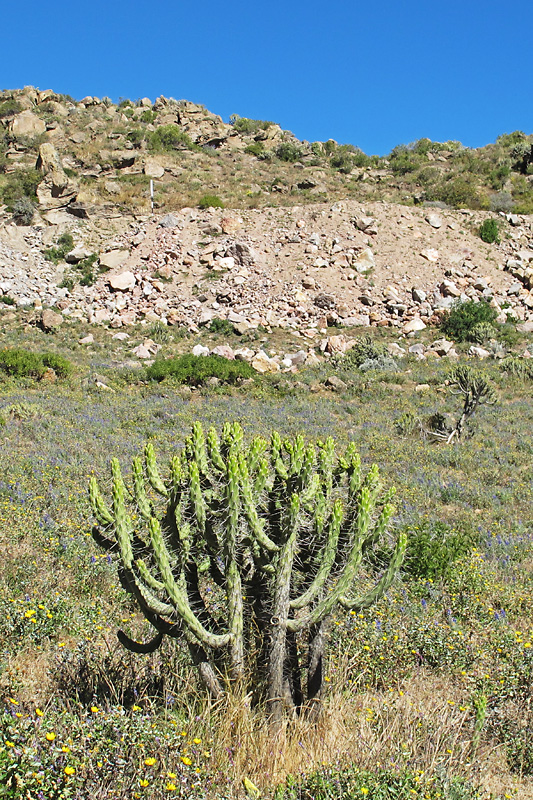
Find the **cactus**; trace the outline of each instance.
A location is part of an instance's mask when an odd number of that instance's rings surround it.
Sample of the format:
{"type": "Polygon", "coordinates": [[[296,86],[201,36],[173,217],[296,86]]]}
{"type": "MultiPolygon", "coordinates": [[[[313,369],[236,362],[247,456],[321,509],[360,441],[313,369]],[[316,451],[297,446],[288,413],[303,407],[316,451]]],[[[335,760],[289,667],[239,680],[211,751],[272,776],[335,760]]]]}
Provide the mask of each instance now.
{"type": "Polygon", "coordinates": [[[327,622],[336,608],[354,610],[368,607],[387,591],[403,558],[406,544],[405,535],[399,536],[388,568],[369,591],[359,594],[354,587],[363,557],[385,533],[393,514],[392,490],[384,494],[376,465],[363,476],[360,459],[352,442],[342,456],[336,456],[334,440],[307,444],[302,436],[284,440],[274,432],[269,442],[257,436],[247,445],[239,423],[225,424],[220,438],[212,427],[205,436],[201,424],[196,422],[182,450],[172,458],[167,478],[161,476],[152,445],[145,447],[144,461],[133,459],[130,490],[125,482],[118,460],[112,459],[112,502],[106,503],[93,476],[88,489],[96,523],[92,534],[99,545],[120,554],[120,579],[156,632],[147,644],[136,643],[120,631],[120,642],[136,652],[152,652],[166,635],[187,641],[192,659],[209,691],[216,696],[230,688],[240,687],[267,701],[273,721],[279,725],[286,704],[298,711],[320,700],[327,622]]]}

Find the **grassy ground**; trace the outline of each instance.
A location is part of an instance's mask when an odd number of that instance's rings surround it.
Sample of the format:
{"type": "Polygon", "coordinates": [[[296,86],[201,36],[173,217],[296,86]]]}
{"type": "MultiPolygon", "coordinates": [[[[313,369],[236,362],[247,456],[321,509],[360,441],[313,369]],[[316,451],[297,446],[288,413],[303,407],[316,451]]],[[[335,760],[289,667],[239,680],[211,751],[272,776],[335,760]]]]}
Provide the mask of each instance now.
{"type": "MultiPolygon", "coordinates": [[[[241,797],[245,777],[266,796],[295,797],[444,798],[530,798],[533,793],[533,720],[530,705],[533,664],[533,560],[532,384],[502,374],[494,363],[482,368],[498,390],[499,404],[481,409],[473,420],[472,436],[455,445],[433,444],[416,426],[405,426],[402,419],[425,419],[435,411],[456,412],[460,403],[445,386],[447,366],[442,363],[403,361],[395,373],[358,374],[328,365],[293,376],[259,380],[244,389],[215,387],[184,396],[178,386],[140,383],[127,365],[127,352],[102,329],[91,351],[71,345],[79,333],[72,329],[50,337],[33,328],[14,327],[1,342],[70,356],[77,367],[71,378],[50,383],[0,377],[0,436],[3,454],[0,470],[0,540],[4,566],[0,576],[0,779],[0,797],[22,798],[241,797]],[[115,562],[92,543],[86,486],[92,472],[107,486],[109,456],[117,455],[125,469],[150,437],[162,463],[180,445],[195,419],[218,426],[225,420],[240,419],[248,435],[278,429],[283,435],[304,431],[311,440],[332,435],[342,444],[355,439],[365,464],[378,463],[387,483],[397,487],[397,527],[408,527],[411,541],[405,566],[388,595],[367,612],[333,618],[323,715],[317,724],[291,720],[276,742],[269,736],[262,715],[242,697],[211,705],[202,697],[182,651],[169,644],[152,656],[132,656],[114,638],[118,625],[142,634],[143,624],[117,580],[115,562]],[[348,383],[344,394],[308,390],[333,371],[348,383]],[[97,389],[91,376],[102,376],[113,391],[97,389]]],[[[184,343],[166,341],[168,352],[184,343]]]]}

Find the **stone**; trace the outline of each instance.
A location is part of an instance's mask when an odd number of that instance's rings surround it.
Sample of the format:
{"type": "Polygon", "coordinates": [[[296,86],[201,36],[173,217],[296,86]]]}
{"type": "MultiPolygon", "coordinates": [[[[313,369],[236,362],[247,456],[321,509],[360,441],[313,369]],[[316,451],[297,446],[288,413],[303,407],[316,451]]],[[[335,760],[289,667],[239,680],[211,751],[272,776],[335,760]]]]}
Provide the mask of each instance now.
{"type": "Polygon", "coordinates": [[[77,246],[71,251],[66,255],[65,259],[67,263],[72,264],[76,264],[92,255],[91,252],[82,246],[77,246]]]}
{"type": "Polygon", "coordinates": [[[336,308],[336,300],[332,295],[323,293],[315,296],[313,303],[319,308],[325,310],[330,310],[336,308]]]}
{"type": "Polygon", "coordinates": [[[489,351],[481,347],[472,345],[469,349],[467,354],[470,356],[476,357],[480,359],[484,359],[490,356],[491,354],[489,351]]]}
{"type": "Polygon", "coordinates": [[[99,261],[101,267],[105,269],[115,269],[123,264],[129,256],[129,250],[116,249],[115,250],[111,250],[105,253],[100,254],[99,261]]]}
{"type": "Polygon", "coordinates": [[[345,327],[370,327],[370,316],[365,314],[359,314],[346,317],[341,321],[345,327]]]}
{"type": "Polygon", "coordinates": [[[352,265],[358,273],[363,274],[368,272],[375,267],[375,262],[373,253],[370,248],[364,248],[353,260],[352,265]]]}
{"type": "Polygon", "coordinates": [[[92,344],[94,341],[94,337],[92,333],[89,333],[89,334],[82,338],[78,340],[78,343],[81,344],[85,345],[92,344]]]}
{"type": "Polygon", "coordinates": [[[240,230],[243,226],[243,221],[241,218],[231,217],[223,217],[220,222],[221,230],[222,228],[223,233],[228,234],[234,233],[240,230]]]}
{"type": "Polygon", "coordinates": [[[415,392],[418,393],[425,393],[431,390],[431,388],[430,384],[424,383],[426,384],[419,384],[415,386],[415,392]]]}
{"type": "Polygon", "coordinates": [[[143,344],[139,344],[132,352],[133,354],[139,358],[145,360],[151,358],[153,354],[151,353],[150,349],[143,344]]]}
{"type": "Polygon", "coordinates": [[[240,266],[252,266],[254,263],[254,254],[250,247],[243,243],[234,242],[226,251],[226,257],[231,256],[234,258],[236,264],[240,266]]]}
{"type": "Polygon", "coordinates": [[[412,297],[415,302],[420,303],[424,303],[427,298],[426,292],[413,286],[412,291],[412,297]]]}
{"type": "Polygon", "coordinates": [[[240,348],[234,351],[235,359],[241,361],[251,362],[254,357],[254,351],[249,348],[243,347],[245,348],[240,348]]]}
{"type": "Polygon", "coordinates": [[[306,363],[307,355],[307,351],[301,350],[296,353],[292,354],[285,354],[283,361],[287,361],[288,362],[287,366],[301,366],[306,363]]]}
{"type": "Polygon", "coordinates": [[[254,357],[251,362],[251,366],[258,372],[262,374],[280,372],[280,365],[276,360],[271,358],[261,349],[254,357]]]}
{"type": "Polygon", "coordinates": [[[523,333],[532,333],[533,331],[533,320],[528,320],[524,322],[517,325],[516,328],[519,331],[523,333]]]}
{"type": "Polygon", "coordinates": [[[36,115],[27,109],[16,115],[13,120],[10,127],[12,133],[16,136],[38,136],[42,134],[46,131],[46,123],[36,115]]]}
{"type": "Polygon", "coordinates": [[[434,263],[438,262],[439,258],[439,250],[432,248],[428,248],[420,252],[420,255],[427,260],[434,263]]]}
{"type": "Polygon", "coordinates": [[[425,359],[425,347],[422,343],[418,343],[409,347],[409,353],[416,356],[420,360],[425,359]]]}
{"type": "Polygon", "coordinates": [[[210,352],[214,355],[217,355],[228,360],[235,360],[235,355],[233,350],[230,346],[226,345],[220,345],[216,347],[210,352]]]}
{"type": "Polygon", "coordinates": [[[40,206],[46,209],[63,208],[76,198],[78,188],[76,183],[69,178],[64,171],[59,155],[55,147],[49,141],[40,145],[36,167],[42,171],[44,179],[38,186],[36,191],[40,206]]]}
{"type": "Polygon", "coordinates": [[[440,284],[440,291],[444,297],[451,297],[455,298],[460,297],[461,291],[453,281],[445,280],[440,284]]]}
{"type": "Polygon", "coordinates": [[[333,391],[340,392],[346,391],[348,389],[348,385],[341,379],[337,376],[334,375],[327,378],[324,385],[328,388],[332,389],[333,391]]]}
{"type": "Polygon", "coordinates": [[[143,169],[144,174],[151,178],[159,179],[163,177],[165,173],[165,169],[161,164],[156,158],[146,157],[144,162],[143,169]]]}
{"type": "Polygon", "coordinates": [[[430,226],[436,229],[439,229],[443,223],[441,218],[437,214],[431,213],[426,216],[426,220],[430,226]]]}
{"type": "Polygon", "coordinates": [[[323,342],[324,346],[320,345],[322,350],[331,354],[344,354],[350,347],[350,343],[343,334],[327,337],[329,338],[323,342]]]}
{"type": "Polygon", "coordinates": [[[121,273],[113,275],[109,277],[109,283],[112,289],[120,291],[130,291],[136,284],[136,279],[134,274],[130,271],[126,271],[121,273]]]}
{"type": "Polygon", "coordinates": [[[393,357],[395,356],[400,357],[405,356],[406,350],[396,343],[390,343],[386,345],[388,353],[393,357]]]}
{"type": "Polygon", "coordinates": [[[425,329],[426,325],[419,317],[415,317],[404,325],[403,331],[407,334],[411,333],[418,332],[425,329]]]}
{"type": "Polygon", "coordinates": [[[305,289],[315,289],[316,287],[316,282],[314,278],[310,276],[305,276],[302,280],[302,287],[305,289]]]}
{"type": "Polygon", "coordinates": [[[50,309],[46,309],[42,311],[41,322],[42,327],[45,332],[51,332],[59,328],[62,324],[64,320],[62,315],[50,309]]]}
{"type": "Polygon", "coordinates": [[[453,346],[453,342],[447,340],[443,338],[435,341],[431,344],[431,349],[436,352],[440,356],[446,356],[452,350],[453,346]]]}
{"type": "Polygon", "coordinates": [[[170,213],[162,217],[162,218],[159,222],[159,227],[167,229],[171,229],[180,225],[180,221],[174,214],[170,213]]]}
{"type": "Polygon", "coordinates": [[[377,230],[376,221],[374,218],[367,216],[363,214],[357,214],[353,217],[352,221],[356,228],[361,231],[369,235],[373,235],[377,234],[377,230]]]}
{"type": "Polygon", "coordinates": [[[192,352],[193,356],[200,356],[205,357],[209,355],[209,348],[204,346],[200,344],[198,344],[193,347],[192,352]]]}

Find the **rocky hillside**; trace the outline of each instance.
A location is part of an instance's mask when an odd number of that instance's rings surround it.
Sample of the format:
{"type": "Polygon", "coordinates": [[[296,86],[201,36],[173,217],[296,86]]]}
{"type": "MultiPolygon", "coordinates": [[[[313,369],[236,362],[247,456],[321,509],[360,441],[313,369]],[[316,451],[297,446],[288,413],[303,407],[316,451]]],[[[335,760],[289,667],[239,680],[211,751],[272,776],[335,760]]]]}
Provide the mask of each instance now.
{"type": "Polygon", "coordinates": [[[285,327],[311,340],[328,327],[396,326],[407,332],[435,323],[456,298],[488,298],[497,308],[503,321],[510,314],[527,330],[533,326],[533,217],[512,210],[528,207],[533,177],[531,139],[519,133],[501,137],[496,144],[478,151],[423,140],[410,148],[397,148],[384,160],[332,142],[306,144],[273,123],[234,118],[229,125],[202,107],[163,98],[116,104],[90,96],[80,101],[30,88],[0,95],[0,251],[0,300],[23,307],[53,307],[56,314],[120,328],[146,320],[197,328],[215,319],[226,319],[240,332],[259,327],[285,327]],[[482,241],[479,226],[488,218],[497,221],[495,242],[482,241]],[[149,180],[155,183],[155,215],[150,214],[149,180]],[[440,192],[449,202],[426,199],[440,192]],[[475,209],[453,209],[453,205],[469,205],[475,209]]]}

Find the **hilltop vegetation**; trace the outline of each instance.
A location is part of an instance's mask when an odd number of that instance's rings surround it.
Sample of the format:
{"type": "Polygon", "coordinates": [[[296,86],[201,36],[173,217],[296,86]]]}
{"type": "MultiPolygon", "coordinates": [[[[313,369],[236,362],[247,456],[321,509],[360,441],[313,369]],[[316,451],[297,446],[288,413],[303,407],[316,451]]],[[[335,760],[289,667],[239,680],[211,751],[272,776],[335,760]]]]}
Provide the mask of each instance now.
{"type": "MultiPolygon", "coordinates": [[[[77,203],[113,206],[132,211],[147,210],[149,178],[156,180],[155,207],[165,211],[198,204],[206,194],[229,207],[264,207],[352,197],[363,201],[382,200],[406,204],[435,203],[454,208],[482,209],[527,214],[533,212],[533,137],[520,131],[499,136],[495,143],[474,150],[453,141],[441,143],[424,138],[407,145],[398,145],[385,157],[368,155],[352,144],[301,141],[275,123],[233,115],[228,123],[197,104],[160,97],[153,103],[146,98],[134,102],[123,98],[118,105],[105,98],[88,97],[78,102],[67,96],[28,88],[0,93],[0,197],[12,211],[22,200],[37,203],[37,187],[43,177],[36,168],[41,143],[53,142],[68,180],[76,183],[77,203]]],[[[39,197],[40,210],[50,211],[39,197]]],[[[52,209],[67,204],[54,203],[52,209]]]]}

